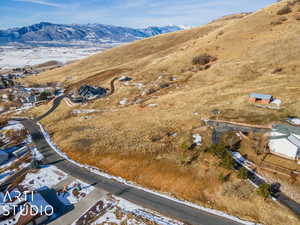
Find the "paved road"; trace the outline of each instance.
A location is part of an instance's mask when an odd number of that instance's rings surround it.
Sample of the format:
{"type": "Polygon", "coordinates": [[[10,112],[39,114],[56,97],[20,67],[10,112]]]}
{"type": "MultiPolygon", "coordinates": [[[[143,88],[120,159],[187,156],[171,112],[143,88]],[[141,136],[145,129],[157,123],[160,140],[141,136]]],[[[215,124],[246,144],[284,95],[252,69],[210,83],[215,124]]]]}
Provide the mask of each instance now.
{"type": "Polygon", "coordinates": [[[45,113],[42,115],[36,118],[35,121],[39,121],[46,117],[54,111],[60,104],[64,97],[65,99],[66,95],[62,95],[54,99],[52,107],[45,113]]]}
{"type": "Polygon", "coordinates": [[[120,183],[114,180],[108,179],[99,175],[95,174],[64,159],[51,148],[45,139],[38,125],[33,120],[25,119],[20,122],[28,129],[32,136],[33,141],[37,146],[39,150],[45,157],[42,163],[49,164],[53,164],[63,171],[87,183],[92,184],[101,189],[127,200],[149,209],[151,209],[169,217],[182,221],[187,224],[196,225],[236,225],[241,224],[223,217],[220,217],[200,210],[154,194],[120,183]]]}

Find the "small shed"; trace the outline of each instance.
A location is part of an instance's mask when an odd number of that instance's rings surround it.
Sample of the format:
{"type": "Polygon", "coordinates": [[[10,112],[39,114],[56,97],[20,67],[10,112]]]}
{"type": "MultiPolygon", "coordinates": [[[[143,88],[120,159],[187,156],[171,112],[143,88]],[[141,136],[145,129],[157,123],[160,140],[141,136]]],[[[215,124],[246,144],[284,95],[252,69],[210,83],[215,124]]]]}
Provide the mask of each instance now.
{"type": "Polygon", "coordinates": [[[272,95],[264,94],[251,93],[249,97],[249,102],[253,103],[266,104],[270,104],[274,99],[272,95]]]}

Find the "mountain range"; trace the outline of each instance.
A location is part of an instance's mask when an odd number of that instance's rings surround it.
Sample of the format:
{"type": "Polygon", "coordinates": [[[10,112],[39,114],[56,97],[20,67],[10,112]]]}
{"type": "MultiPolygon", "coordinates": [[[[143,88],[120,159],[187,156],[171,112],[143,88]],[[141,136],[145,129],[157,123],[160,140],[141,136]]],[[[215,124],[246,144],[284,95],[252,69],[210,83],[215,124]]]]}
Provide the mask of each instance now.
{"type": "Polygon", "coordinates": [[[0,30],[0,44],[5,45],[15,43],[31,45],[59,45],[90,44],[94,44],[124,42],[129,42],[161,34],[182,30],[183,28],[174,25],[159,27],[154,27],[154,26],[141,29],[109,25],[97,24],[92,24],[80,25],[76,24],[72,25],[56,24],[45,22],[19,28],[13,28],[5,30],[0,30]]]}

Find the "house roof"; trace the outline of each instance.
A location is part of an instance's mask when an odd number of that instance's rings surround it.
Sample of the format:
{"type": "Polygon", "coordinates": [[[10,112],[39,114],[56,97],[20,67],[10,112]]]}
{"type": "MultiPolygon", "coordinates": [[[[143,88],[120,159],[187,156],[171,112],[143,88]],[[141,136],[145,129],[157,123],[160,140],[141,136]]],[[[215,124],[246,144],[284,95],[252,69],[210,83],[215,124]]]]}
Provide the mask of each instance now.
{"type": "Polygon", "coordinates": [[[289,141],[299,148],[300,148],[300,139],[294,135],[290,135],[288,138],[289,141]]]}
{"type": "Polygon", "coordinates": [[[295,134],[290,134],[288,137],[286,134],[276,131],[272,131],[270,135],[269,146],[271,150],[272,151],[279,154],[289,156],[287,157],[296,159],[299,154],[300,142],[300,136],[296,136],[295,134]]]}
{"type": "Polygon", "coordinates": [[[269,100],[272,99],[273,96],[271,95],[265,94],[251,93],[250,96],[250,98],[256,98],[269,100]]]}
{"type": "Polygon", "coordinates": [[[273,125],[274,130],[275,130],[281,133],[288,135],[292,134],[299,135],[300,137],[300,127],[288,125],[282,124],[277,124],[273,125]]]}
{"type": "MultiPolygon", "coordinates": [[[[41,214],[42,214],[46,213],[47,207],[50,206],[48,202],[43,198],[41,194],[37,193],[34,193],[32,197],[31,192],[29,197],[28,195],[27,201],[28,199],[28,203],[32,206],[35,206],[36,209],[38,209],[38,213],[41,214]]],[[[49,211],[49,208],[48,209],[49,211]]]]}

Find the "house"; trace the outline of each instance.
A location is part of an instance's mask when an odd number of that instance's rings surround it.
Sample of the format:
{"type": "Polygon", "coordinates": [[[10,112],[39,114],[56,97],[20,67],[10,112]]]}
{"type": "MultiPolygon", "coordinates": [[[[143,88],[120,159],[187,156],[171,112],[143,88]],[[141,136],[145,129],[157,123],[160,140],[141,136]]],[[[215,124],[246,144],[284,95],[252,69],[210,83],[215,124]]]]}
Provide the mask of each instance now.
{"type": "Polygon", "coordinates": [[[295,127],[287,125],[283,125],[281,124],[279,125],[275,125],[273,130],[272,131],[269,136],[269,148],[271,153],[287,159],[293,160],[297,160],[300,159],[300,128],[295,127]]]}
{"type": "Polygon", "coordinates": [[[27,96],[24,100],[24,103],[33,103],[37,102],[37,96],[35,95],[31,95],[27,96]]]}
{"type": "Polygon", "coordinates": [[[0,212],[1,224],[7,224],[24,225],[33,224],[31,225],[45,224],[49,218],[49,217],[53,215],[53,207],[43,198],[41,194],[37,193],[25,193],[20,192],[21,189],[16,188],[10,191],[8,196],[7,192],[1,193],[2,199],[1,197],[0,212]],[[17,208],[11,208],[12,204],[17,208]],[[9,212],[9,215],[5,214],[9,212]],[[9,200],[12,199],[12,201],[9,200]]]}
{"type": "Polygon", "coordinates": [[[250,94],[249,98],[249,102],[252,103],[266,104],[270,104],[274,99],[272,95],[262,94],[261,94],[254,93],[250,94]]]}
{"type": "Polygon", "coordinates": [[[9,156],[9,154],[7,152],[0,150],[0,165],[8,160],[9,156]]]}
{"type": "Polygon", "coordinates": [[[104,97],[107,93],[107,89],[100,87],[95,87],[88,85],[84,85],[80,87],[78,91],[78,94],[85,99],[92,99],[98,97],[104,97]]]}
{"type": "Polygon", "coordinates": [[[45,224],[45,223],[53,213],[53,209],[51,205],[48,204],[41,194],[37,193],[36,193],[32,196],[28,197],[28,201],[23,205],[21,214],[16,225],[40,224],[45,224]]]}

